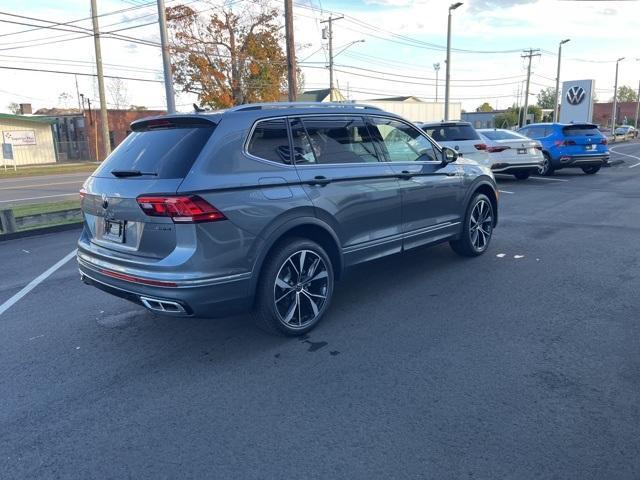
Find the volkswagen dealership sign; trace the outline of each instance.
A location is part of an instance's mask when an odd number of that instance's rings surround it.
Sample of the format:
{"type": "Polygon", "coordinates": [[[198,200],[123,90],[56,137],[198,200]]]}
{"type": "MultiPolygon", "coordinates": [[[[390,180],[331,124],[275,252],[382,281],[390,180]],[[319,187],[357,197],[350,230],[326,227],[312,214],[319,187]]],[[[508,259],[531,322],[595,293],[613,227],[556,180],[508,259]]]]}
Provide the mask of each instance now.
{"type": "Polygon", "coordinates": [[[593,97],[595,89],[595,84],[594,80],[579,80],[563,82],[562,95],[562,100],[560,112],[560,123],[581,122],[591,122],[593,114],[593,97]]]}

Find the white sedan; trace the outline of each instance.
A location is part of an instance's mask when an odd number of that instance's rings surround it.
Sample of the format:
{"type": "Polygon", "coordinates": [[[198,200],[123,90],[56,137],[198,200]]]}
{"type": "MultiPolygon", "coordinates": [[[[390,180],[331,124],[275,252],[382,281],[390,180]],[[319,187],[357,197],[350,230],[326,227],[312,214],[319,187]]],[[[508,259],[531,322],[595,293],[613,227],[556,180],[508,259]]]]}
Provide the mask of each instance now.
{"type": "Polygon", "coordinates": [[[544,159],[542,152],[542,147],[540,143],[513,131],[502,129],[480,129],[478,132],[486,142],[492,171],[496,173],[513,174],[517,179],[522,180],[526,179],[533,173],[537,173],[542,164],[544,159]]]}

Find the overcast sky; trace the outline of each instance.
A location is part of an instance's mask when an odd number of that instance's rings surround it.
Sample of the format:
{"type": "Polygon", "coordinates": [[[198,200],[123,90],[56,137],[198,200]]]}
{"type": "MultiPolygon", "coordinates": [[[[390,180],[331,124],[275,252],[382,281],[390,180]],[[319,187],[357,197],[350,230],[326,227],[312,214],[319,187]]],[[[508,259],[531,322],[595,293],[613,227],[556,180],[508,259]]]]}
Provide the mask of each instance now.
{"type": "MultiPolygon", "coordinates": [[[[526,62],[520,57],[524,48],[540,49],[541,56],[533,58],[531,93],[554,84],[559,39],[572,38],[563,51],[562,80],[595,79],[598,99],[605,101],[612,97],[616,57],[627,57],[620,65],[619,84],[638,88],[640,66],[637,36],[640,23],[640,2],[634,1],[478,0],[467,0],[453,15],[451,78],[451,101],[461,101],[464,109],[473,110],[484,101],[502,109],[515,101],[526,74],[526,62]]],[[[450,2],[445,0],[296,0],[294,4],[296,42],[307,89],[328,87],[328,73],[325,68],[326,46],[322,40],[320,21],[332,14],[346,17],[334,23],[334,42],[337,50],[355,40],[366,40],[351,47],[336,57],[336,79],[342,92],[357,100],[396,95],[415,95],[432,101],[436,94],[434,63],[440,63],[438,97],[444,98],[444,81],[447,8],[450,2]]],[[[92,37],[60,30],[41,29],[24,32],[33,27],[5,22],[41,23],[5,14],[9,13],[59,22],[86,19],[73,25],[90,28],[89,0],[31,0],[27,1],[0,0],[0,66],[94,73],[94,51],[92,37]]],[[[152,80],[148,82],[125,80],[129,104],[144,105],[150,108],[164,108],[160,48],[127,41],[103,38],[102,46],[106,75],[152,80]]],[[[30,102],[36,107],[77,106],[75,76],[12,70],[2,68],[0,72],[0,111],[6,111],[9,102],[30,102]],[[66,101],[59,98],[63,91],[71,96],[66,101]]],[[[101,30],[108,31],[150,23],[146,26],[124,30],[120,34],[154,42],[159,39],[154,5],[147,0],[98,0],[99,13],[120,12],[100,17],[101,30]]],[[[93,77],[77,76],[79,91],[98,103],[93,77]]],[[[168,5],[187,3],[197,10],[206,10],[207,4],[196,0],[166,0],[168,5]]],[[[194,98],[189,95],[178,95],[178,110],[189,110],[194,98]]]]}

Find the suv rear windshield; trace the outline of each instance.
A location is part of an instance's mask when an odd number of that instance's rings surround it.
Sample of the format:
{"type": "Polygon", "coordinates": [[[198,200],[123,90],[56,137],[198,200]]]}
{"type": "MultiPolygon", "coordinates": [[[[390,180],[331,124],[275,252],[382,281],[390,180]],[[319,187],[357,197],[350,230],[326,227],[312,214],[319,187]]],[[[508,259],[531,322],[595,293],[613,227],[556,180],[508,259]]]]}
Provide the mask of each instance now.
{"type": "MultiPolygon", "coordinates": [[[[136,171],[155,174],[153,178],[167,179],[172,178],[184,178],[196,159],[215,128],[213,123],[194,125],[176,125],[176,127],[148,129],[132,132],[109,156],[94,176],[115,178],[111,171],[136,171]]],[[[149,176],[131,178],[150,178],[149,176]]]]}
{"type": "Polygon", "coordinates": [[[522,140],[523,136],[514,132],[512,132],[501,130],[490,130],[486,131],[481,131],[481,134],[491,140],[510,140],[514,139],[518,140],[522,140]]]}
{"type": "Polygon", "coordinates": [[[563,127],[563,134],[566,136],[600,136],[601,134],[595,125],[573,125],[569,126],[563,127]]]}
{"type": "Polygon", "coordinates": [[[480,138],[474,128],[468,124],[444,124],[440,125],[424,125],[422,128],[431,138],[437,142],[454,141],[479,140],[480,138]]]}

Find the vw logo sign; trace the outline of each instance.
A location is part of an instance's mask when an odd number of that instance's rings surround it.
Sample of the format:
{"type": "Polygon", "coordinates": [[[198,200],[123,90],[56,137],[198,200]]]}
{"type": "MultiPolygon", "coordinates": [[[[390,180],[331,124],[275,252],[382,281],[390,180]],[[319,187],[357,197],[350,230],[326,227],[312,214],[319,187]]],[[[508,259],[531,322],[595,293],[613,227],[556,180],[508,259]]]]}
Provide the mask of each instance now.
{"type": "Polygon", "coordinates": [[[107,209],[109,205],[109,203],[108,198],[106,194],[102,194],[101,198],[102,200],[102,205],[103,209],[107,209]]]}
{"type": "Polygon", "coordinates": [[[587,95],[583,87],[578,86],[574,86],[569,88],[566,94],[566,98],[569,104],[573,105],[577,105],[581,103],[587,95]]]}

